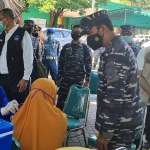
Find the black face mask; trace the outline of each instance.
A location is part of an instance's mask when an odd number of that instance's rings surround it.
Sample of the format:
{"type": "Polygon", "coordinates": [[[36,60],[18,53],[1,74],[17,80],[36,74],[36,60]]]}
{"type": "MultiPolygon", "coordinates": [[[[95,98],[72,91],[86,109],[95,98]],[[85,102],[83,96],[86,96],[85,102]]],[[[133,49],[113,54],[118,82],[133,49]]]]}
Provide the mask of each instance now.
{"type": "Polygon", "coordinates": [[[38,37],[38,33],[32,33],[32,36],[36,37],[37,39],[38,37]]]}
{"type": "Polygon", "coordinates": [[[32,28],[26,28],[26,31],[30,34],[32,34],[33,30],[32,28]]]}
{"type": "Polygon", "coordinates": [[[71,34],[72,39],[75,41],[77,41],[81,36],[82,35],[75,34],[71,34]]]}
{"type": "Polygon", "coordinates": [[[90,36],[87,37],[87,45],[93,49],[93,50],[97,50],[97,49],[102,47],[103,45],[103,36],[99,35],[101,34],[95,33],[97,34],[94,34],[90,36]]]}

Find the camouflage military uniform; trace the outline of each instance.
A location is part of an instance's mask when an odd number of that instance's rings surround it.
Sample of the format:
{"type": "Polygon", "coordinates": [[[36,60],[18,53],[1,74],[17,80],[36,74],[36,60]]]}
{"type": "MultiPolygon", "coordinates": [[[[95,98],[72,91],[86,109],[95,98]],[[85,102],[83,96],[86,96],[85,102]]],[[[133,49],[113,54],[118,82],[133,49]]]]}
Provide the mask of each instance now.
{"type": "Polygon", "coordinates": [[[32,43],[34,51],[34,53],[37,59],[41,59],[40,51],[39,46],[39,42],[38,38],[34,37],[35,36],[31,36],[32,43]]]}
{"type": "Polygon", "coordinates": [[[100,48],[94,51],[94,69],[96,67],[98,60],[102,54],[105,50],[105,48],[101,47],[103,48],[100,48]]]}
{"type": "Polygon", "coordinates": [[[99,131],[102,138],[106,140],[110,140],[108,145],[108,149],[112,150],[123,146],[128,148],[132,143],[137,132],[141,131],[143,128],[143,117],[141,105],[141,101],[139,85],[139,79],[136,60],[132,50],[122,39],[119,35],[110,42],[106,48],[105,52],[101,56],[101,62],[99,70],[99,76],[97,96],[97,110],[95,127],[99,131]]]}
{"type": "Polygon", "coordinates": [[[83,85],[84,79],[87,81],[89,81],[92,65],[92,56],[90,48],[86,45],[82,43],[80,43],[77,45],[72,44],[69,43],[64,46],[61,52],[61,53],[58,66],[58,80],[62,79],[61,80],[61,84],[58,93],[58,100],[57,107],[63,110],[64,104],[66,100],[68,92],[70,88],[73,84],[82,85],[83,85]]]}
{"type": "Polygon", "coordinates": [[[134,43],[133,42],[131,46],[130,44],[130,46],[134,53],[137,58],[137,55],[141,48],[134,43]]]}

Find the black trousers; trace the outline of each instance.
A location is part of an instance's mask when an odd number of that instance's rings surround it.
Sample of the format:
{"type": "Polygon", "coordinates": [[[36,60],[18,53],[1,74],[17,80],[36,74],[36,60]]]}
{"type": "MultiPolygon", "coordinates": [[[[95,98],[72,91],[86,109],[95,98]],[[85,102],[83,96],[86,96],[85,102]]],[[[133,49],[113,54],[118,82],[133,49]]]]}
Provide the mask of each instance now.
{"type": "Polygon", "coordinates": [[[83,85],[83,80],[79,81],[67,81],[69,80],[65,81],[67,80],[62,80],[61,83],[60,87],[58,91],[58,98],[56,107],[57,107],[61,110],[63,111],[64,106],[67,98],[68,94],[69,91],[71,86],[75,84],[77,85],[81,85],[79,86],[83,85]]]}
{"type": "Polygon", "coordinates": [[[3,87],[6,94],[9,100],[11,101],[15,99],[19,104],[22,103],[24,103],[26,96],[26,91],[25,91],[22,93],[17,92],[19,91],[19,87],[17,87],[17,86],[19,82],[22,78],[17,78],[19,77],[14,78],[10,78],[9,75],[4,75],[0,74],[0,86],[1,86],[3,87]]]}
{"type": "Polygon", "coordinates": [[[146,119],[145,128],[146,140],[150,141],[150,106],[147,105],[147,112],[146,119]]]}

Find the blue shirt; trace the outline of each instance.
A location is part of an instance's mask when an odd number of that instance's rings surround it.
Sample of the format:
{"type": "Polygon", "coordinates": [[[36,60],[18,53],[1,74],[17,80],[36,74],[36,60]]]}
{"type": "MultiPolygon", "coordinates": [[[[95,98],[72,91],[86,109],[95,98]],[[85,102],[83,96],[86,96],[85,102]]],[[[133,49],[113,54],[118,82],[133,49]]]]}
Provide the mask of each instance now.
{"type": "MultiPolygon", "coordinates": [[[[7,97],[3,88],[3,87],[0,86],[0,110],[1,110],[1,108],[5,107],[9,102],[9,101],[7,97]]],[[[1,111],[0,112],[0,118],[6,120],[6,121],[10,121],[10,117],[13,115],[11,113],[7,115],[3,116],[2,117],[1,111]]]]}
{"type": "Polygon", "coordinates": [[[42,43],[42,47],[44,55],[45,56],[50,56],[55,57],[59,54],[60,44],[57,40],[53,39],[54,40],[44,40],[42,43]]]}

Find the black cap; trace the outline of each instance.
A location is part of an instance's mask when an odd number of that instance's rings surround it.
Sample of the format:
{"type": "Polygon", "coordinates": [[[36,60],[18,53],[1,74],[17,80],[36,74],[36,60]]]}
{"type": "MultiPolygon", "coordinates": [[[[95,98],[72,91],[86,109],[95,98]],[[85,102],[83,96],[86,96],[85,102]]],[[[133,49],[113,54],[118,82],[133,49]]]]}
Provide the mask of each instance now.
{"type": "Polygon", "coordinates": [[[34,26],[35,24],[34,20],[25,20],[24,23],[24,25],[27,25],[34,26]]]}
{"type": "Polygon", "coordinates": [[[40,31],[42,28],[36,24],[34,26],[34,31],[40,31]]]}
{"type": "Polygon", "coordinates": [[[108,17],[107,12],[106,10],[103,10],[99,11],[88,16],[81,19],[80,23],[82,30],[83,28],[82,34],[87,34],[87,33],[90,29],[95,23],[100,21],[101,20],[107,18],[109,19],[109,15],[108,17]]]}
{"type": "Polygon", "coordinates": [[[121,31],[122,32],[130,32],[134,33],[136,29],[136,27],[131,25],[122,25],[121,27],[120,25],[121,31]]]}

